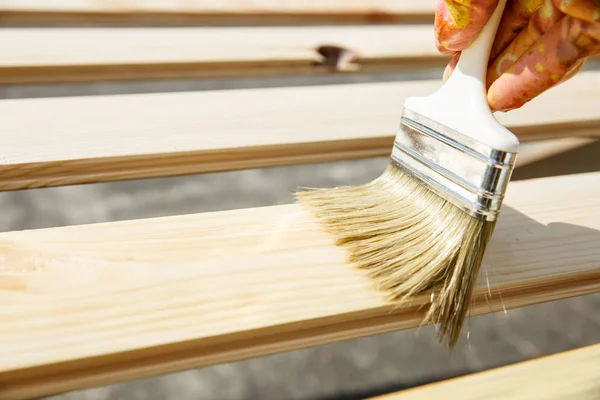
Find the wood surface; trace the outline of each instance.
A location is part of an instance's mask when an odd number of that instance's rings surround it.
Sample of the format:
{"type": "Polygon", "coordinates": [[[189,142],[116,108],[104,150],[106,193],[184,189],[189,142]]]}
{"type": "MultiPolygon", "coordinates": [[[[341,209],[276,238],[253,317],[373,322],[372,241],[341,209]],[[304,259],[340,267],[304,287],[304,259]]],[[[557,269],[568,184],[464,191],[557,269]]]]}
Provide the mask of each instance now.
{"type": "Polygon", "coordinates": [[[336,72],[369,72],[398,71],[409,68],[444,67],[449,57],[439,54],[434,45],[433,27],[428,25],[324,27],[259,27],[153,28],[7,28],[0,31],[0,84],[44,83],[202,77],[263,76],[298,74],[326,74],[336,72]],[[352,62],[337,63],[340,52],[353,55],[352,62]],[[318,50],[323,46],[334,46],[335,50],[324,52],[325,58],[318,50]]]}
{"type": "Polygon", "coordinates": [[[371,400],[428,400],[432,399],[489,400],[595,400],[600,399],[600,345],[594,345],[524,362],[416,388],[374,398],[371,400]]]}
{"type": "MultiPolygon", "coordinates": [[[[0,234],[0,322],[0,399],[30,398],[68,390],[128,380],[417,326],[420,322],[429,296],[415,298],[409,307],[393,307],[362,272],[346,262],[344,253],[299,205],[288,205],[191,215],[4,233],[0,234]]],[[[600,172],[511,183],[497,228],[484,261],[473,310],[476,315],[600,291],[600,172]]]]}
{"type": "MultiPolygon", "coordinates": [[[[407,82],[172,93],[4,100],[0,102],[0,142],[2,146],[0,157],[0,190],[6,190],[220,171],[389,155],[405,98],[430,93],[439,87],[440,81],[407,82]]],[[[518,135],[522,142],[568,136],[598,136],[600,132],[600,109],[597,105],[600,72],[582,72],[578,76],[546,93],[519,110],[497,114],[498,119],[518,135]]]]}
{"type": "MultiPolygon", "coordinates": [[[[397,72],[410,70],[445,67],[449,59],[437,51],[434,44],[433,28],[430,24],[420,25],[285,27],[125,28],[7,28],[0,30],[0,84],[18,84],[183,78],[211,78],[311,74],[397,72]]],[[[588,64],[597,64],[599,60],[595,56],[588,64]]]]}
{"type": "Polygon", "coordinates": [[[137,24],[196,24],[201,23],[234,24],[248,23],[255,24],[290,23],[387,23],[415,21],[432,21],[436,0],[250,0],[50,0],[0,0],[0,24],[52,24],[97,23],[101,24],[114,23],[137,24]]]}
{"type": "Polygon", "coordinates": [[[595,138],[581,137],[568,137],[566,138],[562,138],[525,143],[522,143],[519,150],[517,167],[522,167],[562,153],[574,150],[592,143],[599,140],[595,138]]]}

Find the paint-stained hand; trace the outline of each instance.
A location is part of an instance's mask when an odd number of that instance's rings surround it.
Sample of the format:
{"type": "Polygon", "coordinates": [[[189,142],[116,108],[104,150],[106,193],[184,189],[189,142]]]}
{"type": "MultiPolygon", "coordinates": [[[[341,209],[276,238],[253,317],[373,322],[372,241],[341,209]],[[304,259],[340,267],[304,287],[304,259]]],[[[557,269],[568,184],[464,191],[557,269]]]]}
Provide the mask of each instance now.
{"type": "MultiPolygon", "coordinates": [[[[491,52],[487,78],[488,90],[488,102],[494,111],[507,111],[518,108],[550,88],[570,78],[578,72],[588,57],[600,54],[600,0],[508,0],[496,36],[491,52]]],[[[449,77],[463,49],[473,41],[493,13],[498,0],[438,0],[435,21],[436,44],[440,52],[454,56],[444,72],[444,80],[449,77]]]]}

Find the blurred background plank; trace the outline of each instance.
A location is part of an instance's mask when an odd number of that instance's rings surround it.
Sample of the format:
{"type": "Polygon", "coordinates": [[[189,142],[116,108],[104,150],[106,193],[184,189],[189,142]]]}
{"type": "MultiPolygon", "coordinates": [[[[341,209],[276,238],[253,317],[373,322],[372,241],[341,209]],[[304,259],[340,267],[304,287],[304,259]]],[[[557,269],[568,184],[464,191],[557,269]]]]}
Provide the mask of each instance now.
{"type": "Polygon", "coordinates": [[[91,24],[95,23],[160,24],[187,24],[210,23],[222,24],[319,23],[379,23],[425,21],[431,22],[436,3],[432,0],[283,0],[131,0],[0,0],[0,22],[6,24],[68,24],[79,23],[91,24]]]}
{"type": "Polygon", "coordinates": [[[388,72],[419,68],[441,68],[449,61],[448,57],[439,54],[434,45],[431,25],[401,25],[397,26],[309,27],[218,27],[196,28],[94,28],[90,29],[72,28],[7,28],[0,31],[0,84],[45,83],[204,77],[267,76],[309,74],[388,72]]]}
{"type": "MultiPolygon", "coordinates": [[[[405,97],[431,93],[439,86],[439,80],[426,81],[218,91],[6,100],[0,104],[0,118],[3,124],[0,134],[4,155],[1,161],[0,189],[8,190],[115,180],[165,176],[381,156],[390,154],[405,97]]],[[[498,118],[519,136],[522,141],[600,135],[600,109],[594,101],[600,81],[600,72],[583,72],[571,80],[539,97],[521,109],[506,114],[498,113],[498,118]],[[560,102],[565,97],[578,99],[567,103],[560,102]]]]}
{"type": "Polygon", "coordinates": [[[550,157],[582,147],[597,141],[598,139],[583,137],[567,137],[550,140],[538,141],[531,143],[522,143],[519,150],[517,167],[521,168],[525,166],[550,157]]]}
{"type": "MultiPolygon", "coordinates": [[[[7,28],[0,30],[0,84],[19,84],[164,79],[285,76],[361,73],[399,73],[408,71],[440,69],[450,60],[435,49],[432,25],[422,25],[375,26],[277,27],[133,28],[7,28]]],[[[598,64],[598,58],[592,58],[587,64],[598,64]]]]}

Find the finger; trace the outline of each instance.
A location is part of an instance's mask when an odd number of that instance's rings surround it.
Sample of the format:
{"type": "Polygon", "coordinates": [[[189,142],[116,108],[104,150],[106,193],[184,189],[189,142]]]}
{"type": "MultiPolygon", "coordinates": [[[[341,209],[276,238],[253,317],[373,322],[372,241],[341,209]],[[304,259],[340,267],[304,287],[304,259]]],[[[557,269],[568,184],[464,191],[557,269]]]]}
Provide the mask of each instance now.
{"type": "Polygon", "coordinates": [[[490,54],[490,60],[494,60],[514,39],[524,27],[526,27],[533,14],[538,10],[542,3],[542,0],[508,0],[502,18],[498,27],[496,35],[490,54]]]}
{"type": "Polygon", "coordinates": [[[539,53],[541,58],[546,49],[541,44],[532,49],[532,45],[538,41],[544,34],[561,19],[564,15],[561,11],[554,7],[552,0],[544,0],[540,8],[535,12],[527,25],[505,49],[496,58],[488,67],[487,82],[488,87],[528,50],[539,53]]]}
{"type": "Polygon", "coordinates": [[[590,22],[600,22],[600,3],[596,0],[553,0],[555,6],[564,13],[573,17],[581,19],[590,22]]]}
{"type": "Polygon", "coordinates": [[[437,49],[445,54],[453,54],[466,48],[474,40],[491,16],[497,4],[498,0],[438,0],[436,10],[434,25],[434,29],[437,49]]]}
{"type": "Polygon", "coordinates": [[[548,89],[574,74],[585,58],[593,55],[600,54],[600,24],[591,23],[568,16],[565,16],[534,44],[534,48],[542,47],[557,50],[544,52],[532,51],[527,51],[492,84],[488,92],[488,101],[493,111],[507,111],[518,108],[548,89]]]}

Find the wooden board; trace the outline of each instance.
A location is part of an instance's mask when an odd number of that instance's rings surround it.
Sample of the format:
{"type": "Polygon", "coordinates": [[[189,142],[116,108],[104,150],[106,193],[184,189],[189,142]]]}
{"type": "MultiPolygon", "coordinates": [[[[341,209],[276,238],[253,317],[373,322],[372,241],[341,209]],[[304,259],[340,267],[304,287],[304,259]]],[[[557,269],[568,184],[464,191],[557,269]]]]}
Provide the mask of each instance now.
{"type": "Polygon", "coordinates": [[[402,25],[398,26],[309,27],[253,27],[161,28],[95,28],[91,29],[71,28],[17,28],[0,30],[0,84],[44,83],[145,79],[205,77],[264,76],[296,74],[325,74],[335,72],[369,72],[398,71],[409,68],[444,67],[449,59],[436,51],[432,25],[402,25]],[[354,62],[337,66],[336,58],[340,51],[351,52],[356,58],[354,62]],[[323,52],[329,57],[324,57],[318,50],[323,46],[334,46],[335,51],[323,52]]]}
{"type": "MultiPolygon", "coordinates": [[[[417,326],[423,317],[417,306],[426,304],[428,297],[416,298],[412,308],[393,308],[363,274],[345,261],[345,255],[315,224],[312,218],[297,205],[281,206],[121,222],[4,233],[0,235],[0,344],[0,399],[29,398],[67,390],[132,379],[417,326]]],[[[489,247],[477,292],[474,314],[480,314],[600,291],[600,172],[511,183],[496,232],[489,247]]]]}
{"type": "Polygon", "coordinates": [[[563,138],[525,143],[522,143],[519,150],[517,167],[521,167],[570,151],[586,146],[599,140],[595,138],[579,137],[569,137],[563,138]]]}
{"type": "MultiPolygon", "coordinates": [[[[2,146],[0,157],[0,190],[6,190],[220,171],[389,155],[405,97],[430,93],[440,86],[439,80],[410,82],[195,92],[83,97],[0,100],[0,142],[2,146]]],[[[597,106],[600,72],[585,72],[541,96],[521,109],[496,116],[524,141],[570,136],[598,136],[600,132],[600,110],[597,106]]]]}
{"type": "Polygon", "coordinates": [[[587,347],[487,371],[400,392],[377,397],[371,400],[425,400],[446,398],[450,399],[473,400],[485,399],[490,400],[566,400],[570,399],[585,400],[596,400],[600,398],[600,344],[587,347]]]}
{"type": "Polygon", "coordinates": [[[385,23],[415,21],[432,21],[435,8],[435,0],[283,0],[141,0],[0,0],[0,24],[68,24],[81,23],[172,24],[212,23],[221,24],[324,23],[385,23]]]}

